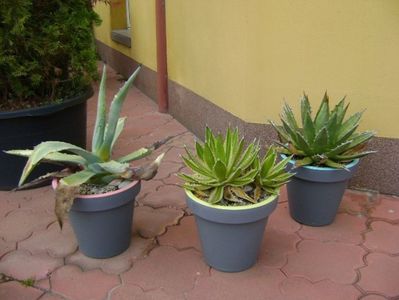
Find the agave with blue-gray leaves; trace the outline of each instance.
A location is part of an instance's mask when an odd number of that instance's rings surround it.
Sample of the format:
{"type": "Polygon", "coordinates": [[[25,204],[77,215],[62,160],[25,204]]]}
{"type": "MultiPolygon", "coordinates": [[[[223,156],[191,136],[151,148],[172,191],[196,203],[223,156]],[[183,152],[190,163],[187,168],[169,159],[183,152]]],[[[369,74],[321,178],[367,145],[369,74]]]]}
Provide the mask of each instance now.
{"type": "Polygon", "coordinates": [[[288,181],[292,175],[286,172],[285,169],[290,157],[277,163],[277,153],[274,147],[270,147],[263,159],[259,159],[259,152],[260,148],[257,141],[252,142],[245,149],[244,144],[244,139],[239,137],[238,129],[232,130],[228,127],[225,137],[221,135],[214,135],[211,130],[207,127],[205,133],[205,142],[201,143],[197,141],[195,147],[196,154],[191,153],[186,147],[187,156],[183,157],[185,164],[192,170],[193,174],[178,174],[184,181],[184,188],[188,190],[193,191],[195,195],[212,204],[231,205],[245,205],[258,202],[277,195],[280,187],[288,181]]]}
{"type": "Polygon", "coordinates": [[[153,162],[142,167],[132,167],[129,163],[144,157],[150,154],[167,141],[169,137],[148,147],[142,148],[124,156],[112,160],[111,156],[112,150],[124,127],[126,118],[119,117],[123,103],[127,95],[129,88],[140,71],[140,65],[133,73],[114,97],[107,116],[106,105],[106,68],[104,65],[99,91],[97,113],[92,142],[92,149],[89,151],[69,143],[56,141],[48,141],[40,143],[31,150],[10,150],[5,153],[22,156],[29,158],[23,170],[19,183],[20,188],[28,187],[55,178],[59,178],[59,183],[56,190],[56,200],[55,211],[61,228],[63,218],[72,206],[75,196],[79,193],[81,186],[88,183],[102,186],[120,184],[135,180],[149,180],[155,176],[163,155],[158,156],[153,162]],[[66,169],[45,175],[25,185],[25,181],[34,168],[41,162],[47,162],[65,165],[66,169]]]}
{"type": "Polygon", "coordinates": [[[288,104],[284,105],[282,114],[280,116],[282,125],[277,125],[273,122],[270,122],[277,132],[280,139],[280,145],[279,152],[288,155],[293,155],[296,160],[296,166],[316,165],[337,168],[345,168],[345,164],[376,151],[365,151],[367,143],[375,134],[373,131],[356,132],[363,112],[358,112],[345,119],[345,117],[349,104],[345,106],[345,96],[330,112],[328,96],[326,92],[314,118],[312,118],[312,111],[308,97],[305,93],[301,101],[301,126],[297,121],[291,108],[288,104]]]}

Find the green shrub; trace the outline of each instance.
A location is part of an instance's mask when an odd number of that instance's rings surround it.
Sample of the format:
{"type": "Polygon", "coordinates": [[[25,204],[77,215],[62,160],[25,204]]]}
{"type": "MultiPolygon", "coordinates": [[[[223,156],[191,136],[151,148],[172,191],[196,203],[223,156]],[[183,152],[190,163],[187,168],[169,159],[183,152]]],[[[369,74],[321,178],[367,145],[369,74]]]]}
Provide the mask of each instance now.
{"type": "Polygon", "coordinates": [[[97,76],[96,53],[94,41],[93,26],[100,24],[99,16],[93,11],[91,2],[87,0],[72,0],[68,1],[54,0],[2,0],[0,6],[0,110],[10,110],[36,106],[61,100],[65,98],[79,93],[97,76]]]}

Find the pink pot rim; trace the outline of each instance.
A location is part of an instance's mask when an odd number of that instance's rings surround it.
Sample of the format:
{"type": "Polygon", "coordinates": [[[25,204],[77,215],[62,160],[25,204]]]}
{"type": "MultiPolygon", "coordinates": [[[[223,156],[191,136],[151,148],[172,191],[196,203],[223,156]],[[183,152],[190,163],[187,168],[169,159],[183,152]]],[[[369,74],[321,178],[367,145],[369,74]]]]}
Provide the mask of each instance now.
{"type": "MultiPolygon", "coordinates": [[[[113,191],[105,193],[92,195],[77,195],[77,198],[86,199],[92,199],[101,198],[109,196],[114,196],[112,195],[118,194],[127,190],[139,183],[139,181],[135,180],[137,181],[133,181],[129,184],[120,189],[113,191]]],[[[52,187],[54,191],[57,188],[59,179],[55,178],[52,181],[52,187]]]]}

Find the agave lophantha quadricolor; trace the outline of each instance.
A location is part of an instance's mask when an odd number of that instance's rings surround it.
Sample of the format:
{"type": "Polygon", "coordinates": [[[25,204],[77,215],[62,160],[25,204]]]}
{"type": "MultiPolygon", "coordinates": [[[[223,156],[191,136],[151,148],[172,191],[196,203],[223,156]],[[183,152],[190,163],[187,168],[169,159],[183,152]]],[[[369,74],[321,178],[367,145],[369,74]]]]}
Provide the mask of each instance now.
{"type": "Polygon", "coordinates": [[[202,144],[196,141],[196,155],[194,155],[186,148],[187,157],[183,157],[184,162],[193,172],[193,174],[178,174],[185,181],[184,188],[193,191],[211,204],[224,203],[225,199],[229,205],[233,205],[238,203],[243,204],[257,203],[262,200],[266,196],[275,197],[280,187],[287,182],[292,175],[286,172],[285,168],[291,156],[277,163],[276,159],[277,155],[274,147],[270,147],[263,159],[259,159],[259,153],[260,147],[256,141],[249,144],[244,151],[244,139],[239,137],[238,129],[232,130],[228,127],[225,138],[221,135],[214,135],[211,130],[207,127],[205,133],[205,142],[202,144]],[[246,192],[246,188],[252,191],[250,194],[246,192]]]}

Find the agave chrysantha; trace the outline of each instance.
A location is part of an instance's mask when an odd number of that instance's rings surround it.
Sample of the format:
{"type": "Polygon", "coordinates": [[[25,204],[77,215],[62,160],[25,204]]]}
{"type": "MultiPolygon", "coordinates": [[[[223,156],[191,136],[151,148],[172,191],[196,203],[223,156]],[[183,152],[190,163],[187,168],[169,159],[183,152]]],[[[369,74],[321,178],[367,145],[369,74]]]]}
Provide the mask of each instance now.
{"type": "Polygon", "coordinates": [[[239,137],[238,129],[231,130],[229,127],[224,138],[221,134],[215,136],[208,126],[205,131],[205,143],[196,142],[195,147],[196,155],[193,154],[186,148],[187,157],[183,157],[184,162],[193,172],[193,174],[178,174],[184,181],[184,188],[192,191],[199,195],[211,204],[215,204],[223,202],[232,204],[235,203],[256,203],[260,200],[265,199],[265,195],[273,197],[278,193],[280,187],[287,182],[292,175],[286,172],[285,168],[290,158],[289,157],[277,163],[277,154],[274,147],[270,147],[263,159],[259,159],[259,153],[260,147],[256,140],[251,143],[244,149],[244,139],[239,137]],[[251,193],[246,192],[246,187],[250,187],[251,193]]]}
{"type": "Polygon", "coordinates": [[[360,122],[363,112],[358,112],[345,119],[349,104],[345,106],[345,96],[330,112],[328,96],[326,92],[314,118],[312,118],[312,110],[309,101],[308,96],[304,94],[301,101],[301,116],[302,126],[298,125],[291,107],[286,103],[280,116],[282,125],[277,125],[273,122],[270,122],[279,135],[281,148],[279,150],[282,154],[294,155],[296,160],[296,166],[315,165],[322,165],[335,168],[345,168],[345,164],[353,160],[374,152],[376,151],[365,151],[366,143],[376,134],[372,131],[356,132],[360,122]]]}
{"type": "Polygon", "coordinates": [[[23,170],[19,183],[20,188],[54,178],[59,178],[59,183],[56,190],[56,214],[61,226],[63,217],[69,210],[78,191],[78,187],[86,183],[92,183],[102,185],[106,185],[116,181],[149,180],[154,177],[163,155],[158,156],[152,163],[142,167],[133,168],[129,162],[145,157],[166,142],[169,138],[159,141],[148,147],[142,148],[124,156],[115,159],[111,159],[112,150],[125,125],[126,117],[120,117],[122,105],[127,95],[129,88],[140,71],[140,65],[133,73],[114,97],[111,103],[107,118],[106,103],[106,66],[104,66],[99,91],[97,113],[92,142],[92,149],[89,151],[69,143],[56,141],[48,141],[40,143],[31,150],[10,150],[5,153],[22,156],[29,158],[23,170]],[[32,170],[41,162],[47,162],[65,165],[66,169],[45,175],[27,185],[23,185],[32,170]]]}

